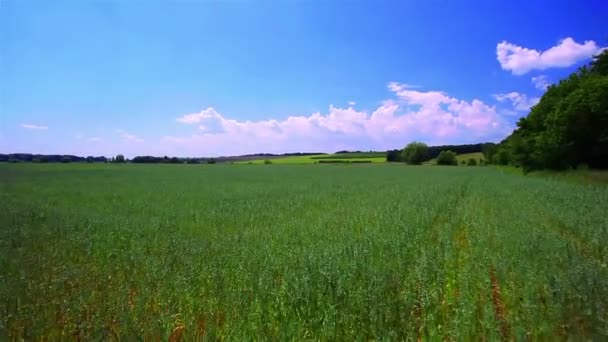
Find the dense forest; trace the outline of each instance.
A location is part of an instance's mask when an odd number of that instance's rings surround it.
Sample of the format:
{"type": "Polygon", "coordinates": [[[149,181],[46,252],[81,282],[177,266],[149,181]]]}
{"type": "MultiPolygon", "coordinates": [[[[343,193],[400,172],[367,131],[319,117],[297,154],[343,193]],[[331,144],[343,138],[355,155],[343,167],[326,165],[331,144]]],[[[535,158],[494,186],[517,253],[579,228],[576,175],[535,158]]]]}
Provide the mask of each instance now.
{"type": "Polygon", "coordinates": [[[532,108],[528,116],[519,120],[516,130],[496,147],[488,146],[484,151],[486,159],[496,164],[520,166],[525,171],[544,169],[569,169],[583,166],[601,169],[608,168],[608,50],[604,50],[600,55],[594,57],[593,61],[558,83],[550,86],[537,105],[532,108]]]}

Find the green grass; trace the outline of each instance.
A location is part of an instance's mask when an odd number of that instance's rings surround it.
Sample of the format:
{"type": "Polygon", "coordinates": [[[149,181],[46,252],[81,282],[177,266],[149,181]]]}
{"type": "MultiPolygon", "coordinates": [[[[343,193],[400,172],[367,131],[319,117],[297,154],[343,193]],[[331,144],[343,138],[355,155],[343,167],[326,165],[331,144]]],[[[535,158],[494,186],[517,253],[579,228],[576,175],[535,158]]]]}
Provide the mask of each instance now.
{"type": "Polygon", "coordinates": [[[513,174],[490,167],[472,168],[386,164],[339,167],[332,165],[142,165],[84,164],[60,165],[0,164],[0,340],[45,338],[49,340],[118,338],[125,340],[175,337],[238,340],[415,340],[419,337],[432,340],[509,339],[555,340],[603,340],[608,338],[608,229],[608,188],[513,174]]]}

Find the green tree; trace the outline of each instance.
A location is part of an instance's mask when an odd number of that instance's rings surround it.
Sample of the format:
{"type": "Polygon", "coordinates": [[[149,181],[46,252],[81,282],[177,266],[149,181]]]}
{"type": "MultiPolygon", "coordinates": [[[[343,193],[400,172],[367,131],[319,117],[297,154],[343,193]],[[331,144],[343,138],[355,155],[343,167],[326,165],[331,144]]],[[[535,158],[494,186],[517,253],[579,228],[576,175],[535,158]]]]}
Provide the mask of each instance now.
{"type": "Polygon", "coordinates": [[[445,151],[441,151],[437,158],[437,164],[440,165],[457,165],[458,163],[457,158],[456,160],[456,155],[457,154],[452,151],[448,150],[443,150],[445,151]]]}
{"type": "Polygon", "coordinates": [[[405,147],[402,152],[402,160],[409,164],[415,165],[419,165],[424,161],[428,159],[428,146],[421,142],[412,142],[405,147]]]}
{"type": "Polygon", "coordinates": [[[522,167],[526,171],[547,168],[556,169],[575,168],[580,164],[586,164],[593,168],[608,168],[608,50],[604,50],[589,66],[582,68],[557,84],[550,86],[537,105],[533,107],[528,116],[519,120],[517,128],[510,137],[504,140],[491,158],[492,162],[507,162],[513,165],[522,167]]]}
{"type": "Polygon", "coordinates": [[[477,166],[477,160],[473,158],[469,158],[467,164],[469,166],[477,166]]]}
{"type": "Polygon", "coordinates": [[[113,162],[116,163],[125,163],[125,158],[122,154],[118,154],[114,159],[113,162]]]}

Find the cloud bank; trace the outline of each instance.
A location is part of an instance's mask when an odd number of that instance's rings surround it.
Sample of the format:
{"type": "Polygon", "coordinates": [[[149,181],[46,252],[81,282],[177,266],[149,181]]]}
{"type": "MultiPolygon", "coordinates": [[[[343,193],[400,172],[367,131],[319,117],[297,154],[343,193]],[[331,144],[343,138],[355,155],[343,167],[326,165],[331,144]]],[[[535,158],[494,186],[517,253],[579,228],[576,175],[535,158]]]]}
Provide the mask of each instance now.
{"type": "Polygon", "coordinates": [[[162,144],[185,155],[236,154],[267,152],[274,153],[304,151],[320,151],[329,152],[344,149],[386,149],[400,147],[412,140],[421,140],[431,144],[476,142],[501,139],[513,129],[497,112],[495,108],[477,99],[470,101],[454,98],[441,91],[419,91],[404,83],[390,82],[387,87],[394,96],[370,111],[356,110],[351,104],[347,109],[330,105],[326,113],[315,112],[309,115],[295,115],[279,120],[242,121],[229,118],[212,107],[176,118],[177,123],[192,126],[193,133],[186,136],[166,136],[162,138],[162,144]]]}
{"type": "Polygon", "coordinates": [[[555,46],[543,51],[522,47],[506,41],[497,44],[496,51],[497,59],[503,70],[511,71],[515,75],[522,75],[534,70],[543,70],[551,68],[569,67],[580,61],[590,58],[594,55],[600,53],[602,49],[592,40],[586,41],[581,45],[569,37],[562,40],[555,46]]]}

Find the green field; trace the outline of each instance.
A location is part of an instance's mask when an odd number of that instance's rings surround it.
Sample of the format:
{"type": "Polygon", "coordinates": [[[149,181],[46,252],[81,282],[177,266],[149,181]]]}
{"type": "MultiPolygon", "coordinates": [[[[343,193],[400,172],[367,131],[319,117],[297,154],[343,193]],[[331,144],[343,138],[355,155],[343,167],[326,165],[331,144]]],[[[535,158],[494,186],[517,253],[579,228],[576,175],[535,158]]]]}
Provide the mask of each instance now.
{"type": "Polygon", "coordinates": [[[405,166],[400,164],[334,165],[218,165],[0,164],[0,339],[94,340],[107,339],[133,340],[136,335],[145,339],[312,340],[459,340],[540,339],[606,340],[608,336],[608,188],[539,177],[527,177],[488,167],[405,166]]]}
{"type": "MultiPolygon", "coordinates": [[[[368,161],[372,163],[382,163],[386,162],[386,152],[363,152],[361,153],[324,154],[300,156],[289,156],[269,159],[272,164],[311,164],[318,163],[321,161],[325,162],[334,161],[347,161],[351,162],[356,161],[368,161]]],[[[237,164],[264,164],[265,159],[258,159],[254,160],[237,162],[237,164]]]]}

